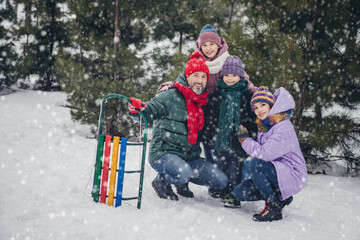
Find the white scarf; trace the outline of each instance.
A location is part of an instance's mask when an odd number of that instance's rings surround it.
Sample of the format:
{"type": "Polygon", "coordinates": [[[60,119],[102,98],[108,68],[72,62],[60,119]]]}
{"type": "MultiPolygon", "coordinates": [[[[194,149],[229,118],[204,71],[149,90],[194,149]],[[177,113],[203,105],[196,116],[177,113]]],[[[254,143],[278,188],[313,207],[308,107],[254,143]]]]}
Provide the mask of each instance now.
{"type": "Polygon", "coordinates": [[[220,72],[225,61],[228,56],[230,56],[227,50],[226,52],[225,52],[213,61],[206,61],[206,63],[209,69],[210,74],[215,74],[220,72]]]}

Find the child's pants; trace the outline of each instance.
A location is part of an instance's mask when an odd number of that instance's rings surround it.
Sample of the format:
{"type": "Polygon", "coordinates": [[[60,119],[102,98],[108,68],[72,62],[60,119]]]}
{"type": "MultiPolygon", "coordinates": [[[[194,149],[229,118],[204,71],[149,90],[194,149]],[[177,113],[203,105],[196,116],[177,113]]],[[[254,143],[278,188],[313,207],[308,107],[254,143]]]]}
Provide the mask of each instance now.
{"type": "Polygon", "coordinates": [[[248,160],[244,162],[242,176],[243,174],[243,181],[235,187],[232,193],[237,200],[242,201],[255,201],[260,200],[271,201],[275,201],[279,199],[280,192],[275,168],[271,162],[266,161],[254,158],[255,159],[248,160]]]}
{"type": "Polygon", "coordinates": [[[241,177],[242,171],[242,164],[245,158],[241,157],[239,153],[233,150],[231,150],[224,152],[219,153],[213,149],[206,149],[204,146],[204,153],[206,160],[212,163],[214,163],[226,174],[229,180],[229,184],[226,190],[227,191],[231,190],[237,185],[241,182],[242,176],[241,177]]]}

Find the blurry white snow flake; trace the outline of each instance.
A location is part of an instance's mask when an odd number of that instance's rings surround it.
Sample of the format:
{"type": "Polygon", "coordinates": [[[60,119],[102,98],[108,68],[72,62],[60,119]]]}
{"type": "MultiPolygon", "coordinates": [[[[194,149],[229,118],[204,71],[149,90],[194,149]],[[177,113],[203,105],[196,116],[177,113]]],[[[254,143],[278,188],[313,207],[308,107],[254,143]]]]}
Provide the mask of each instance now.
{"type": "Polygon", "coordinates": [[[9,155],[13,154],[13,149],[9,149],[8,152],[9,155]]]}
{"type": "Polygon", "coordinates": [[[39,49],[41,50],[39,51],[44,51],[45,50],[45,46],[44,45],[40,45],[39,49]]]}
{"type": "Polygon", "coordinates": [[[43,36],[47,35],[46,34],[46,31],[42,31],[41,34],[43,36]]]}
{"type": "Polygon", "coordinates": [[[47,136],[48,134],[48,137],[52,137],[53,135],[53,133],[52,132],[48,132],[47,136]]]}
{"type": "Polygon", "coordinates": [[[114,37],[114,43],[119,43],[120,40],[119,37],[114,37]]]}
{"type": "Polygon", "coordinates": [[[3,100],[5,100],[5,96],[1,96],[1,100],[5,101],[3,100]]]}
{"type": "Polygon", "coordinates": [[[56,213],[49,213],[48,215],[50,219],[54,219],[56,215],[54,214],[56,213]]]}
{"type": "Polygon", "coordinates": [[[2,51],[2,56],[5,57],[7,56],[7,53],[4,51],[2,51]]]}
{"type": "Polygon", "coordinates": [[[307,30],[309,31],[313,31],[313,24],[309,22],[307,22],[306,25],[307,30]]]}
{"type": "Polygon", "coordinates": [[[139,231],[139,227],[138,226],[134,226],[133,230],[135,231],[133,232],[138,232],[139,231]]]}
{"type": "Polygon", "coordinates": [[[88,225],[88,220],[86,219],[84,219],[83,223],[86,225],[88,225]]]}
{"type": "Polygon", "coordinates": [[[85,73],[84,76],[85,81],[86,80],[89,79],[89,74],[85,73]]]}
{"type": "Polygon", "coordinates": [[[96,99],[95,102],[96,105],[99,106],[101,105],[102,100],[100,99],[96,99]]]}

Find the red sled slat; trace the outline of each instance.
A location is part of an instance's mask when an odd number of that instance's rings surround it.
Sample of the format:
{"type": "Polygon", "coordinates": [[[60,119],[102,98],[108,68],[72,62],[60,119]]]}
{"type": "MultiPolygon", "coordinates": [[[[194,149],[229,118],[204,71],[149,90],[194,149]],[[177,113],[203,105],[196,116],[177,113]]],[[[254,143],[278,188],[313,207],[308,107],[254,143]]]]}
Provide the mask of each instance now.
{"type": "Polygon", "coordinates": [[[103,165],[102,175],[101,188],[100,203],[106,203],[107,188],[108,182],[109,168],[110,158],[111,146],[112,136],[106,135],[105,140],[104,160],[103,165]]]}

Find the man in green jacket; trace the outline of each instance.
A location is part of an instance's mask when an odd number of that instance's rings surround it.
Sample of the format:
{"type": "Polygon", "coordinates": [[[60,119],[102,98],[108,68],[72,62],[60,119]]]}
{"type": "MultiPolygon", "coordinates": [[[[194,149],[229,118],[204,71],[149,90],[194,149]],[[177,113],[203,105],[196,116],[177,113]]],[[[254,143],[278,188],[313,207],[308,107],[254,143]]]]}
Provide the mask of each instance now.
{"type": "Polygon", "coordinates": [[[205,185],[213,189],[222,189],[226,187],[228,182],[228,178],[221,170],[211,163],[200,157],[201,149],[198,139],[198,132],[202,129],[204,122],[204,116],[202,108],[207,102],[208,91],[206,89],[206,83],[209,77],[209,70],[203,58],[200,53],[196,52],[191,55],[191,59],[186,64],[184,73],[179,74],[175,82],[175,88],[159,93],[147,103],[142,103],[140,99],[130,98],[133,104],[129,104],[130,115],[136,116],[140,110],[145,115],[149,122],[154,121],[153,130],[153,137],[150,145],[149,158],[150,165],[159,173],[151,183],[158,196],[165,199],[178,200],[178,196],[172,191],[171,184],[175,185],[178,194],[185,197],[194,197],[193,193],[188,189],[188,181],[200,185],[205,185]]]}

